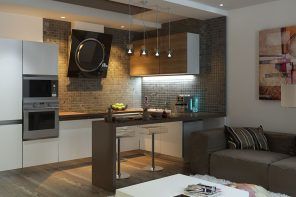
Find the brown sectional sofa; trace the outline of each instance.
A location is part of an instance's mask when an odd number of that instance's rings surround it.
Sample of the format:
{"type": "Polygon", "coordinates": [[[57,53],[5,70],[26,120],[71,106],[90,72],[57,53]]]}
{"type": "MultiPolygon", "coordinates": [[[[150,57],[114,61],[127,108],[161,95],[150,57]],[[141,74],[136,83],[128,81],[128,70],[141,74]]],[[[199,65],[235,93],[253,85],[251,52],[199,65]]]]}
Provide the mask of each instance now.
{"type": "Polygon", "coordinates": [[[220,178],[226,179],[234,182],[245,183],[250,183],[262,186],[272,191],[277,192],[284,193],[292,196],[296,196],[296,156],[291,156],[296,149],[296,135],[271,132],[264,132],[267,138],[270,149],[270,151],[240,150],[227,149],[226,140],[224,132],[224,128],[210,130],[192,133],[191,138],[191,155],[190,164],[191,172],[195,174],[208,174],[220,178]]]}

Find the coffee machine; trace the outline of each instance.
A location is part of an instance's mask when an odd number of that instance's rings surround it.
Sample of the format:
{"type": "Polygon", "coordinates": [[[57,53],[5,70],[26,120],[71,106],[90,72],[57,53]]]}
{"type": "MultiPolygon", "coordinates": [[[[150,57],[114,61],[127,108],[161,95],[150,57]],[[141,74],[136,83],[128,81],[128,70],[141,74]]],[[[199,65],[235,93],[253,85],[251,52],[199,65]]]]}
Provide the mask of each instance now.
{"type": "Polygon", "coordinates": [[[199,103],[198,97],[189,95],[178,95],[176,101],[175,105],[176,107],[176,111],[179,113],[186,113],[197,112],[199,111],[198,107],[199,103]]]}

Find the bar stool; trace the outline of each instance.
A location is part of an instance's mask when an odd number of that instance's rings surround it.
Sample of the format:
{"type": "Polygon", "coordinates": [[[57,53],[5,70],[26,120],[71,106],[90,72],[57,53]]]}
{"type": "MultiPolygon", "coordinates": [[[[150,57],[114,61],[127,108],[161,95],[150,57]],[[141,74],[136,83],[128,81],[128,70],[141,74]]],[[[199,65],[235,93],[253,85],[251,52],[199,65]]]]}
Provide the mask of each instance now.
{"type": "Polygon", "coordinates": [[[147,129],[146,130],[145,134],[147,135],[151,135],[152,137],[152,147],[151,149],[152,165],[149,165],[143,168],[143,170],[148,171],[154,172],[163,170],[163,168],[159,166],[155,166],[155,135],[157,134],[161,134],[166,133],[168,132],[166,127],[162,126],[154,125],[156,126],[150,125],[152,126],[142,126],[143,129],[147,129]]]}
{"type": "Polygon", "coordinates": [[[120,129],[119,127],[117,131],[116,129],[117,146],[117,170],[116,179],[120,180],[122,179],[126,179],[130,177],[129,173],[121,172],[120,159],[121,161],[120,151],[120,147],[121,139],[126,138],[134,137],[135,135],[135,131],[127,128],[128,127],[121,127],[120,129]]]}

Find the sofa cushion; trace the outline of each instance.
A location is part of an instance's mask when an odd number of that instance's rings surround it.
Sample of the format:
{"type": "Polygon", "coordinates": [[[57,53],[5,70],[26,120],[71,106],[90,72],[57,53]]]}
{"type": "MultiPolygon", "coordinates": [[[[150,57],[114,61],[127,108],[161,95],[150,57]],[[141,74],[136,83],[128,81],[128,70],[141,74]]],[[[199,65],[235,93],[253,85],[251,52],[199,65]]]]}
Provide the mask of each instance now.
{"type": "Polygon", "coordinates": [[[270,190],[274,192],[278,192],[287,194],[291,196],[296,196],[295,178],[296,176],[296,157],[291,157],[271,164],[269,171],[269,180],[270,190]]]}
{"type": "Polygon", "coordinates": [[[255,142],[252,136],[249,131],[244,128],[234,128],[226,126],[225,127],[225,133],[228,145],[229,148],[234,149],[255,149],[255,142]]]}
{"type": "Polygon", "coordinates": [[[228,147],[232,149],[250,149],[263,150],[268,151],[269,149],[266,137],[264,135],[262,126],[258,127],[259,128],[243,127],[245,128],[240,127],[236,128],[225,126],[225,132],[227,139],[228,143],[228,147]]]}
{"type": "Polygon", "coordinates": [[[255,145],[255,149],[257,150],[260,150],[269,151],[269,148],[267,140],[265,135],[264,134],[263,127],[261,126],[257,128],[247,128],[252,135],[254,139],[256,147],[255,145]]]}
{"type": "Polygon", "coordinates": [[[266,137],[268,142],[269,147],[271,151],[286,154],[290,154],[288,155],[295,156],[296,154],[296,136],[292,134],[283,133],[269,132],[265,132],[266,137]]]}
{"type": "Polygon", "coordinates": [[[264,187],[268,189],[268,169],[270,164],[277,161],[287,158],[289,155],[277,153],[266,151],[242,150],[235,150],[229,149],[216,152],[211,155],[210,162],[210,174],[217,177],[237,182],[244,183],[250,183],[259,185],[264,187]]]}

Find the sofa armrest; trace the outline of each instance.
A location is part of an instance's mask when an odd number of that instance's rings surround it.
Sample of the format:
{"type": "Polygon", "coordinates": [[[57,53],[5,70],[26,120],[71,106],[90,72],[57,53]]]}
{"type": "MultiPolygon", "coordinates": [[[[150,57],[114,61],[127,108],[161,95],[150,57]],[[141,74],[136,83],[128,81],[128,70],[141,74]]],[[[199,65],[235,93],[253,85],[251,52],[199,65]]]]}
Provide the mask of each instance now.
{"type": "Polygon", "coordinates": [[[216,129],[213,129],[205,131],[201,131],[195,132],[191,134],[190,143],[191,152],[190,159],[190,165],[191,173],[204,175],[205,174],[209,174],[209,170],[210,154],[217,151],[221,150],[226,149],[226,139],[224,131],[224,128],[220,128],[216,129]]]}

